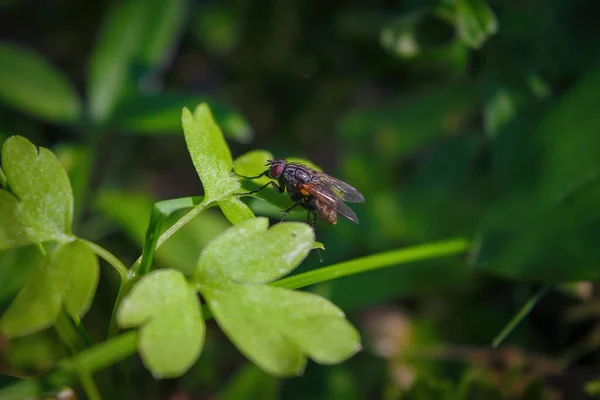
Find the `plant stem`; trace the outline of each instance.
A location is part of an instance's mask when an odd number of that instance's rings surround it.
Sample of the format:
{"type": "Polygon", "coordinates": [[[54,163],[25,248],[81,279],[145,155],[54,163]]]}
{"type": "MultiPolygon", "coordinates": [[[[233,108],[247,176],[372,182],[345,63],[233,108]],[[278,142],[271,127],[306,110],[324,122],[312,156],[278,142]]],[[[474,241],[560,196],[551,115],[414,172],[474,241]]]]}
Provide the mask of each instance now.
{"type": "MultiPolygon", "coordinates": [[[[71,358],[61,362],[57,366],[47,373],[34,379],[25,379],[0,390],[0,399],[7,400],[20,400],[26,398],[43,396],[48,387],[56,388],[70,384],[78,379],[82,379],[81,373],[91,376],[94,372],[112,365],[130,356],[136,352],[138,335],[137,331],[130,331],[112,339],[96,345],[81,352],[71,358]]],[[[97,398],[97,390],[95,384],[84,389],[89,398],[93,400],[97,398]]]]}
{"type": "Polygon", "coordinates": [[[103,259],[115,269],[120,276],[121,280],[122,281],[126,279],[128,275],[128,271],[126,266],[115,256],[107,250],[100,246],[90,241],[80,238],[78,239],[86,244],[96,255],[103,259]]]}
{"type": "Polygon", "coordinates": [[[156,204],[153,204],[149,225],[146,232],[141,261],[133,266],[132,270],[133,274],[144,275],[149,272],[153,261],[160,229],[164,216],[156,204]]]}
{"type": "Polygon", "coordinates": [[[271,285],[291,289],[295,289],[330,280],[367,271],[423,260],[462,254],[469,248],[469,242],[465,239],[459,238],[439,242],[431,243],[373,255],[355,259],[293,276],[271,283],[271,285]]]}
{"type": "Polygon", "coordinates": [[[501,343],[515,328],[532,310],[540,299],[547,293],[552,286],[548,284],[545,284],[532,296],[520,310],[493,340],[492,345],[493,348],[497,348],[501,343]]]}

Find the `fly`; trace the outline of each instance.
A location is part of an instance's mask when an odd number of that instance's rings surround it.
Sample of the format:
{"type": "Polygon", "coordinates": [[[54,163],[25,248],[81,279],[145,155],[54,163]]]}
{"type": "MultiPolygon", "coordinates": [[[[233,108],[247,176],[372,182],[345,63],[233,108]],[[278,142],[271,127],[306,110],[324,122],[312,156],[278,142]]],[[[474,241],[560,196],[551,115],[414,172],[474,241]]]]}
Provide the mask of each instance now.
{"type": "Polygon", "coordinates": [[[255,179],[266,176],[272,180],[257,189],[243,194],[258,193],[270,185],[279,193],[287,192],[294,204],[283,212],[282,221],[296,206],[301,206],[313,215],[312,225],[315,225],[317,217],[327,224],[336,224],[338,215],[342,216],[355,223],[359,222],[355,212],[344,202],[357,203],[364,203],[364,197],[358,190],[343,181],[321,172],[314,170],[303,164],[288,162],[283,159],[268,160],[266,164],[269,168],[259,175],[251,177],[241,176],[248,179],[255,179]]]}

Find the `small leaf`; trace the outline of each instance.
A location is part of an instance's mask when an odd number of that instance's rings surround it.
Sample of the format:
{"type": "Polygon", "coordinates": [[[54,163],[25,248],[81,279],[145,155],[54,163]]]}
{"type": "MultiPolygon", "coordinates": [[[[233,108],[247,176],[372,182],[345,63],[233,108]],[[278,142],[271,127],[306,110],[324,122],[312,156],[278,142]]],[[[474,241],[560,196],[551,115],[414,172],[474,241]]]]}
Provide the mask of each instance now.
{"type": "Polygon", "coordinates": [[[251,209],[236,196],[231,196],[219,201],[219,206],[226,217],[232,224],[237,224],[244,221],[255,217],[251,209]]]}
{"type": "Polygon", "coordinates": [[[49,62],[38,55],[23,48],[5,43],[0,43],[0,96],[0,100],[13,107],[36,117],[55,122],[75,122],[80,119],[82,109],[80,99],[74,87],[67,77],[53,67],[49,62]]]}
{"type": "Polygon", "coordinates": [[[111,122],[122,128],[133,133],[144,134],[159,134],[163,135],[174,134],[180,134],[181,128],[181,110],[185,107],[192,108],[204,101],[209,103],[217,123],[221,126],[228,137],[242,143],[247,143],[253,138],[253,132],[245,118],[228,103],[201,96],[182,93],[167,92],[154,95],[150,94],[135,94],[125,97],[120,103],[111,122]]]}
{"type": "Polygon", "coordinates": [[[70,233],[73,211],[73,200],[71,187],[66,173],[56,158],[48,149],[42,148],[37,149],[33,144],[23,137],[15,136],[6,140],[2,148],[2,167],[7,179],[10,192],[0,189],[0,251],[13,247],[48,241],[68,241],[73,239],[70,233]]]}
{"type": "Polygon", "coordinates": [[[320,363],[327,364],[340,363],[360,350],[360,339],[357,331],[345,320],[343,312],[325,299],[313,294],[260,285],[228,285],[217,287],[204,284],[201,289],[209,304],[210,308],[218,323],[240,350],[250,359],[267,372],[280,376],[300,375],[306,364],[306,355],[320,363]]]}
{"type": "Polygon", "coordinates": [[[496,33],[498,29],[498,25],[496,17],[491,7],[487,4],[486,0],[457,0],[456,5],[456,21],[458,33],[464,43],[474,48],[479,48],[485,41],[488,37],[496,33]]]}
{"type": "Polygon", "coordinates": [[[265,283],[270,282],[286,274],[295,268],[308,254],[312,248],[314,241],[314,232],[307,224],[292,222],[279,223],[268,229],[269,222],[267,218],[255,218],[240,223],[229,229],[212,241],[205,249],[200,256],[194,277],[197,282],[222,283],[232,282],[241,283],[265,283]]]}
{"type": "Polygon", "coordinates": [[[207,200],[219,199],[239,189],[239,182],[231,173],[233,164],[229,148],[223,137],[222,132],[214,120],[207,104],[200,104],[192,114],[187,108],[183,108],[182,123],[188,149],[197,172],[202,182],[207,200]]]}
{"type": "Polygon", "coordinates": [[[45,328],[53,323],[63,306],[73,315],[83,316],[89,308],[93,299],[98,280],[99,267],[97,259],[93,252],[83,242],[76,241],[58,246],[53,252],[46,256],[45,260],[29,274],[28,280],[0,321],[0,330],[8,337],[22,336],[45,328]]]}
{"type": "Polygon", "coordinates": [[[120,306],[117,317],[118,324],[122,328],[127,328],[140,326],[139,349],[145,365],[156,378],[179,377],[189,369],[199,356],[204,343],[205,327],[196,293],[187,282],[183,274],[174,270],[158,270],[144,276],[135,286],[120,306]]]}

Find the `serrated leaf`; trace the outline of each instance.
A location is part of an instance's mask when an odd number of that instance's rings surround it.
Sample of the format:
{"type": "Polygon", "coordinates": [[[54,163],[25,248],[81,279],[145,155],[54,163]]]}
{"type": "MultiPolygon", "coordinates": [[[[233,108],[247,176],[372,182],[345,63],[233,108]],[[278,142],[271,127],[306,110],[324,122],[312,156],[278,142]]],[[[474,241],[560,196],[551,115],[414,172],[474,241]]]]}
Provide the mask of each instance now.
{"type": "Polygon", "coordinates": [[[143,277],[134,287],[129,294],[123,301],[119,309],[117,317],[118,324],[122,328],[140,327],[139,350],[145,365],[156,378],[178,377],[185,373],[197,359],[204,345],[205,326],[196,292],[188,283],[183,274],[174,270],[157,270],[143,277]]]}
{"type": "Polygon", "coordinates": [[[181,128],[181,111],[183,107],[193,108],[203,102],[209,103],[216,121],[223,129],[226,136],[239,142],[246,143],[252,139],[253,133],[251,128],[245,118],[229,104],[221,101],[203,96],[180,93],[167,92],[154,95],[148,94],[136,94],[128,96],[120,102],[111,122],[117,126],[132,133],[153,134],[180,134],[181,128]]]}
{"type": "Polygon", "coordinates": [[[22,137],[15,136],[6,140],[2,148],[2,167],[7,179],[10,192],[0,189],[0,251],[13,247],[48,241],[67,241],[72,240],[71,231],[71,223],[73,212],[73,199],[71,187],[66,173],[54,155],[48,149],[35,147],[31,142],[22,137]]]}
{"type": "Polygon", "coordinates": [[[251,209],[236,196],[231,196],[219,201],[219,206],[226,217],[232,224],[237,224],[244,221],[255,217],[251,209]]]}
{"type": "Polygon", "coordinates": [[[268,283],[286,274],[295,268],[308,254],[312,248],[314,241],[314,233],[308,224],[292,222],[279,223],[270,228],[268,218],[255,218],[240,223],[229,229],[212,241],[201,254],[194,275],[196,281],[202,283],[206,282],[211,284],[232,282],[237,283],[268,283]]]}
{"type": "Polygon", "coordinates": [[[0,96],[0,100],[14,108],[39,118],[54,122],[75,122],[80,119],[82,108],[80,98],[73,85],[66,77],[46,60],[38,55],[23,48],[5,43],[0,43],[0,96]]]}
{"type": "Polygon", "coordinates": [[[203,295],[207,298],[211,311],[218,323],[240,350],[250,359],[267,372],[280,376],[301,375],[306,364],[306,355],[319,363],[327,364],[340,363],[360,350],[360,339],[357,331],[345,320],[343,312],[326,300],[314,294],[261,285],[236,285],[214,286],[208,284],[201,287],[203,295]]]}
{"type": "Polygon", "coordinates": [[[87,245],[79,241],[75,241],[59,246],[51,253],[45,257],[44,262],[31,272],[25,285],[0,320],[0,330],[8,337],[22,336],[46,328],[52,324],[63,306],[72,315],[83,316],[89,308],[93,299],[98,280],[99,268],[97,258],[87,245]]]}
{"type": "Polygon", "coordinates": [[[474,48],[479,48],[485,41],[488,37],[496,33],[498,29],[498,25],[496,17],[491,7],[487,4],[486,0],[456,0],[456,21],[458,33],[464,43],[474,48]]]}
{"type": "Polygon", "coordinates": [[[185,107],[182,113],[182,124],[188,149],[194,165],[203,185],[207,201],[218,199],[236,191],[240,188],[239,181],[232,175],[232,157],[228,146],[223,137],[221,130],[215,122],[207,104],[201,104],[195,110],[193,114],[185,107]]]}

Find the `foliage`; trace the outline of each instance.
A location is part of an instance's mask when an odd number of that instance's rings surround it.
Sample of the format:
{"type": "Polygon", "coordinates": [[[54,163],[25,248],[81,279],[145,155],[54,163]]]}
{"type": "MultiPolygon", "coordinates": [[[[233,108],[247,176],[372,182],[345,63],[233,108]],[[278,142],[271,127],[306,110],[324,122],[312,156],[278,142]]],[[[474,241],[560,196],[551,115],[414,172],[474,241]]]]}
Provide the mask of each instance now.
{"type": "Polygon", "coordinates": [[[50,395],[72,388],[86,398],[220,397],[225,398],[377,398],[526,399],[583,398],[597,394],[598,338],[598,224],[599,96],[597,5],[581,0],[559,0],[551,3],[486,0],[437,0],[376,3],[360,0],[349,4],[265,1],[260,3],[131,0],[59,7],[8,2],[0,60],[0,206],[0,398],[50,395]],[[358,227],[342,219],[334,228],[318,223],[314,232],[305,223],[306,213],[295,210],[280,224],[281,210],[291,206],[290,198],[269,188],[251,196],[239,196],[269,182],[239,178],[263,173],[267,158],[295,159],[345,180],[364,194],[366,203],[352,206],[361,222],[358,227]],[[321,248],[324,266],[314,252],[321,248]]]}

